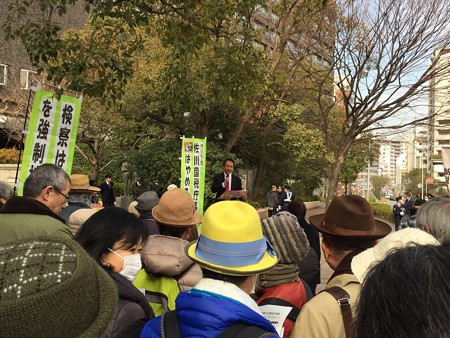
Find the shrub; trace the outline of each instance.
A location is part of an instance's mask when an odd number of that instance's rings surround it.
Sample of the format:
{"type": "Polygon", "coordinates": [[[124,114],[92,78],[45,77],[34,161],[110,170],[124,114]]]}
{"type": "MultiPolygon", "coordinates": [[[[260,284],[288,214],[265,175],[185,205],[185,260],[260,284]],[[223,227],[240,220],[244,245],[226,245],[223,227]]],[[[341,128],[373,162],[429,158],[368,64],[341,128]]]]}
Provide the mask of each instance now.
{"type": "Polygon", "coordinates": [[[388,204],[380,203],[369,202],[373,210],[375,217],[381,219],[391,222],[393,221],[393,213],[392,208],[393,207],[388,204]]]}
{"type": "Polygon", "coordinates": [[[3,148],[5,149],[0,149],[0,163],[3,164],[17,164],[19,155],[19,150],[14,148],[3,148]]]}

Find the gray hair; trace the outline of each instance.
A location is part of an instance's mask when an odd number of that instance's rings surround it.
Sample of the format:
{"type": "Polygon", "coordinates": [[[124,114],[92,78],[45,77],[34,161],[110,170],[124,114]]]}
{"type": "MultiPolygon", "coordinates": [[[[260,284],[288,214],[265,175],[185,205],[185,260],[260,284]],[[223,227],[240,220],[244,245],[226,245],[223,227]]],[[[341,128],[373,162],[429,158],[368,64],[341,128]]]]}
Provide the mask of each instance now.
{"type": "Polygon", "coordinates": [[[90,207],[91,201],[91,193],[90,191],[86,191],[78,192],[70,191],[69,194],[69,198],[68,200],[69,204],[72,203],[81,203],[88,207],[90,207]]]}
{"type": "Polygon", "coordinates": [[[10,185],[6,182],[2,181],[0,181],[0,198],[2,198],[6,200],[13,194],[13,190],[10,185]]]}
{"type": "Polygon", "coordinates": [[[439,198],[435,198],[430,200],[419,208],[416,215],[417,227],[422,230],[426,230],[425,229],[426,224],[429,228],[431,233],[440,243],[450,240],[450,198],[446,197],[441,197],[439,198]]]}
{"type": "Polygon", "coordinates": [[[53,164],[43,164],[33,170],[24,182],[23,195],[25,197],[35,198],[38,197],[43,189],[48,186],[54,186],[57,190],[62,191],[65,186],[70,183],[70,178],[68,174],[61,168],[53,164]]]}

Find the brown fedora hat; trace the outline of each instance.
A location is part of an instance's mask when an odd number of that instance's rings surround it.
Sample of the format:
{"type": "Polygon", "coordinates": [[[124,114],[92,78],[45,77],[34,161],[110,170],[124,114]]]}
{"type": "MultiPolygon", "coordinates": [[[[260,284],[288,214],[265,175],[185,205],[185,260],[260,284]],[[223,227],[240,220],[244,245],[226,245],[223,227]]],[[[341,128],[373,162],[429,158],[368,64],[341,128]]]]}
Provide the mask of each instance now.
{"type": "Polygon", "coordinates": [[[90,186],[89,179],[87,175],[77,174],[73,174],[69,176],[71,181],[70,191],[87,191],[100,192],[100,189],[96,187],[92,186],[90,186]]]}
{"type": "Polygon", "coordinates": [[[370,204],[362,197],[355,195],[346,195],[339,197],[334,197],[325,213],[316,215],[309,218],[310,223],[320,232],[332,235],[350,237],[370,239],[376,239],[384,237],[392,231],[391,225],[375,218],[370,204]]]}
{"type": "Polygon", "coordinates": [[[190,194],[183,189],[175,188],[166,192],[162,195],[158,205],[155,206],[152,210],[152,214],[155,220],[160,223],[180,227],[186,227],[198,224],[202,219],[201,215],[195,208],[194,202],[190,194]]]}

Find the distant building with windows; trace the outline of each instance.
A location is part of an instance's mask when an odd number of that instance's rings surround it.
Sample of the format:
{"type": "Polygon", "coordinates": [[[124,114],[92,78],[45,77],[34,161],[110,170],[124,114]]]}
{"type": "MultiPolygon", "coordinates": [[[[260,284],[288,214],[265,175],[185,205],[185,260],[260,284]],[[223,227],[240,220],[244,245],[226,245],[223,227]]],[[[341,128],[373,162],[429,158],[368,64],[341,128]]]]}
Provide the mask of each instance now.
{"type": "MultiPolygon", "coordinates": [[[[430,85],[431,89],[429,97],[429,110],[430,122],[428,130],[427,145],[427,171],[431,173],[436,182],[444,184],[445,180],[441,154],[442,146],[450,146],[450,68],[448,71],[432,78],[430,85]]],[[[435,52],[431,58],[432,60],[437,57],[440,51],[440,57],[437,63],[437,67],[450,63],[450,48],[445,49],[435,52]]]]}
{"type": "MultiPolygon", "coordinates": [[[[17,147],[23,127],[24,114],[28,96],[28,92],[32,83],[37,81],[44,83],[44,76],[38,74],[31,64],[30,60],[23,46],[19,40],[10,41],[6,41],[4,32],[0,31],[0,148],[13,147],[17,147]]],[[[81,28],[87,20],[87,16],[83,9],[83,2],[79,1],[68,9],[68,14],[58,19],[61,25],[63,31],[69,28],[81,28]]],[[[5,11],[0,17],[0,27],[2,27],[6,18],[5,11]]],[[[4,9],[15,0],[5,0],[4,9]]]]}

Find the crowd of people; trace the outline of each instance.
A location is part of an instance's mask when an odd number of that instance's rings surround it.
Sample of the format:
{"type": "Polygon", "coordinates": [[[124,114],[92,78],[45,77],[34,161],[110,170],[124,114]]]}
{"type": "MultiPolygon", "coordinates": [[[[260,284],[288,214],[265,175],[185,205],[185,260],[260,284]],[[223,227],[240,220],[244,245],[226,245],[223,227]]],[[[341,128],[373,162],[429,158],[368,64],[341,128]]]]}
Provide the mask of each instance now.
{"type": "Polygon", "coordinates": [[[407,195],[392,208],[410,217],[406,226],[395,216],[395,232],[389,223],[375,218],[370,204],[363,197],[351,195],[335,197],[325,211],[307,219],[305,203],[294,197],[287,183],[282,187],[273,186],[267,197],[268,217],[263,217],[249,204],[239,176],[234,173],[234,160],[226,159],[223,163],[224,172],[216,175],[211,190],[217,194],[216,201],[202,215],[196,210],[194,201],[186,190],[171,187],[159,197],[155,191],[147,191],[138,196],[130,211],[114,206],[112,176],[106,176],[101,188],[96,188],[85,175],[69,175],[56,165],[45,164],[33,170],[24,183],[22,197],[16,196],[7,184],[0,183],[0,316],[0,337],[246,337],[447,337],[450,331],[450,197],[432,198],[423,204],[407,195]],[[323,290],[319,290],[321,256],[333,271],[323,290]],[[91,208],[98,193],[108,198],[103,208],[91,208]],[[235,189],[240,193],[230,194],[235,189]]]}
{"type": "Polygon", "coordinates": [[[424,194],[423,199],[418,196],[417,194],[413,196],[410,192],[404,192],[402,195],[395,198],[396,202],[393,207],[393,213],[395,226],[395,230],[399,230],[407,228],[413,228],[417,227],[416,217],[417,212],[419,208],[431,199],[436,200],[433,195],[428,193],[424,194]]]}

